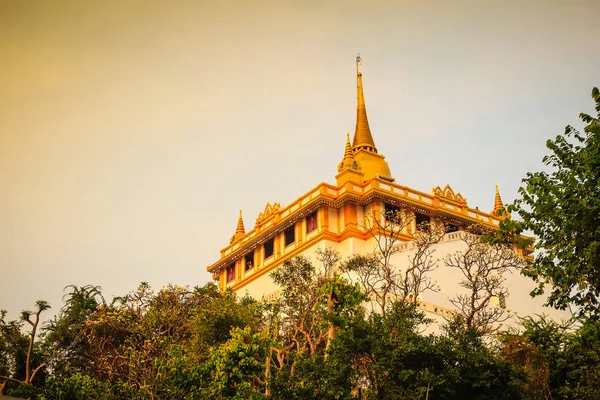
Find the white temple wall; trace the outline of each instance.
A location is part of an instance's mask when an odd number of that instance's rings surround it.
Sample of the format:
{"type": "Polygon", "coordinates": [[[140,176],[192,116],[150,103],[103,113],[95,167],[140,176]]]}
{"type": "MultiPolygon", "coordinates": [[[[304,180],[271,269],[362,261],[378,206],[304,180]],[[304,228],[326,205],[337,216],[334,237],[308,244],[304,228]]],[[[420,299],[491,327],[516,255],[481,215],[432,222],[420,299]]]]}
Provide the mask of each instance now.
{"type": "MultiPolygon", "coordinates": [[[[455,232],[446,235],[443,241],[434,246],[435,250],[432,256],[437,262],[437,268],[430,272],[430,276],[439,288],[438,292],[427,291],[421,294],[421,310],[425,311],[427,316],[441,323],[450,310],[455,309],[449,299],[460,293],[467,293],[466,289],[461,287],[459,283],[463,278],[462,273],[457,269],[446,266],[443,258],[452,253],[466,250],[466,245],[460,238],[461,233],[455,232]]],[[[520,317],[537,314],[545,314],[558,321],[570,317],[570,312],[544,307],[545,297],[530,298],[529,294],[536,284],[516,271],[506,275],[505,284],[509,291],[509,295],[506,299],[506,308],[520,317]]],[[[319,267],[316,250],[330,248],[339,252],[343,261],[353,254],[365,254],[372,253],[376,247],[375,239],[363,240],[355,238],[350,238],[339,243],[323,240],[316,243],[300,253],[312,261],[315,267],[319,267]]],[[[238,291],[239,295],[248,294],[256,299],[271,298],[278,295],[279,290],[267,273],[248,283],[238,291]]],[[[409,248],[395,253],[391,259],[391,264],[400,269],[406,268],[415,252],[412,242],[401,242],[400,244],[409,248]]],[[[515,325],[519,320],[514,317],[504,325],[515,325]]],[[[499,306],[497,298],[494,305],[499,306]]],[[[435,332],[438,328],[427,330],[435,332]]]]}

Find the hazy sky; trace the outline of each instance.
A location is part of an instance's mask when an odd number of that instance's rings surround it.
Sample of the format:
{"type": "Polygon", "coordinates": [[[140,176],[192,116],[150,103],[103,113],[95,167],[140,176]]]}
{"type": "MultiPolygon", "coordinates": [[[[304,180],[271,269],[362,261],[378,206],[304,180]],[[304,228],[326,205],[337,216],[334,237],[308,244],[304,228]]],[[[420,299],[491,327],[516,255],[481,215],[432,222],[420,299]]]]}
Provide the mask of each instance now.
{"type": "Polygon", "coordinates": [[[600,85],[600,53],[598,49],[600,1],[271,1],[0,1],[0,305],[13,317],[39,299],[49,300],[57,313],[65,285],[101,285],[107,298],[133,290],[141,280],[158,287],[166,284],[201,285],[211,279],[205,267],[215,261],[235,229],[239,207],[244,210],[246,228],[251,228],[268,200],[286,205],[322,181],[333,183],[343,153],[346,131],[353,132],[356,108],[354,57],[362,55],[366,103],[371,128],[378,150],[385,155],[397,182],[428,193],[433,186],[449,184],[466,197],[470,206],[492,209],[496,182],[506,203],[513,199],[525,172],[541,169],[546,139],[563,132],[565,124],[577,124],[579,112],[592,112],[591,88],[600,85]]]}

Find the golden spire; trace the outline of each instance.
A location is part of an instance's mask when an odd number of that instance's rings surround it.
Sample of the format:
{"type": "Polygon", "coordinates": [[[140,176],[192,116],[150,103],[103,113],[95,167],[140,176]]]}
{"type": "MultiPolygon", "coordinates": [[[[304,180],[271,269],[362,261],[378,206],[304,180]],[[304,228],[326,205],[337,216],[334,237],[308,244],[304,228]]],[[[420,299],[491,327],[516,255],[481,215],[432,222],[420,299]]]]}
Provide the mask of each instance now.
{"type": "Polygon", "coordinates": [[[498,210],[503,210],[502,214],[501,216],[509,218],[511,218],[511,217],[510,213],[506,210],[504,206],[499,192],[498,186],[496,183],[495,190],[495,197],[494,208],[492,214],[498,216],[498,210]]]}
{"type": "Polygon", "coordinates": [[[347,132],[347,136],[345,148],[343,160],[341,162],[338,166],[338,173],[345,169],[349,168],[357,170],[360,169],[357,162],[355,160],[351,145],[350,144],[350,134],[347,132]]]}
{"type": "Polygon", "coordinates": [[[353,154],[352,149],[350,143],[350,135],[348,131],[347,136],[346,144],[345,146],[344,159],[352,158],[353,160],[353,154]]]}
{"type": "Polygon", "coordinates": [[[370,129],[367,116],[362,81],[362,74],[358,69],[362,62],[360,55],[356,58],[357,74],[357,112],[356,125],[353,144],[354,151],[361,149],[365,149],[374,153],[378,153],[377,152],[370,129]]]}
{"type": "Polygon", "coordinates": [[[493,211],[495,212],[500,209],[504,208],[502,200],[499,193],[498,185],[496,183],[495,188],[495,198],[494,207],[493,211]]]}
{"type": "Polygon", "coordinates": [[[242,215],[242,211],[240,208],[238,223],[237,222],[236,234],[245,234],[245,230],[242,215]]]}
{"type": "Polygon", "coordinates": [[[231,238],[230,240],[230,244],[234,243],[237,240],[245,235],[245,230],[242,215],[242,210],[240,209],[238,221],[235,233],[231,238]]]}

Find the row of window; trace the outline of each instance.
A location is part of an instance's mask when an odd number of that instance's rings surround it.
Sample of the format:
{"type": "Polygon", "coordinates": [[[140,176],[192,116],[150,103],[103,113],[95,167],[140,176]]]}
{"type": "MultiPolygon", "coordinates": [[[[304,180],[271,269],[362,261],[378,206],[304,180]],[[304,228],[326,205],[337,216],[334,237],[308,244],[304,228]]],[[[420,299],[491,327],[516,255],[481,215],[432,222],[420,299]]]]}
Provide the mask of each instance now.
{"type": "MultiPolygon", "coordinates": [[[[296,235],[295,224],[283,231],[284,245],[286,247],[296,242],[296,235]]],[[[306,233],[308,234],[318,228],[317,210],[306,217],[306,233]]],[[[271,238],[263,244],[264,254],[264,260],[266,260],[274,255],[274,250],[275,238],[271,238]]],[[[244,256],[244,267],[246,271],[252,269],[254,266],[254,250],[253,250],[244,256]]],[[[235,279],[235,263],[233,263],[226,268],[226,281],[229,282],[235,279]]]]}
{"type": "MultiPolygon", "coordinates": [[[[401,210],[398,206],[387,203],[384,204],[385,214],[385,220],[394,223],[400,223],[402,218],[401,214],[401,210]]],[[[429,216],[419,213],[415,212],[415,221],[417,229],[424,230],[428,230],[431,219],[429,216]]],[[[455,232],[459,230],[458,226],[454,224],[446,224],[448,234],[449,232],[455,232]]]]}

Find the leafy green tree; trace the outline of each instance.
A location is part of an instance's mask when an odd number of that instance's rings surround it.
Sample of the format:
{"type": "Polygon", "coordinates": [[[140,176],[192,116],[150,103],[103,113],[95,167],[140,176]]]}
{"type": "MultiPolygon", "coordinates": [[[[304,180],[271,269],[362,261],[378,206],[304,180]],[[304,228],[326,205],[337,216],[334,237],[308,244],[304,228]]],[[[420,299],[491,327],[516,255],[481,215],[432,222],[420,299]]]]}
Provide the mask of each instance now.
{"type": "Polygon", "coordinates": [[[409,398],[456,399],[517,399],[526,398],[527,375],[522,367],[504,359],[483,341],[480,332],[468,329],[464,319],[460,317],[449,323],[443,335],[423,335],[422,330],[430,321],[411,303],[396,301],[391,304],[386,315],[374,313],[365,318],[356,318],[348,328],[339,334],[332,346],[328,360],[347,376],[353,397],[363,399],[405,399],[409,398]]]}
{"type": "Polygon", "coordinates": [[[111,400],[119,398],[113,394],[114,385],[109,382],[102,382],[88,375],[77,372],[72,375],[60,380],[49,380],[42,398],[56,400],[111,400]]]}
{"type": "Polygon", "coordinates": [[[565,346],[564,355],[564,363],[559,364],[564,373],[564,382],[558,389],[555,398],[588,400],[597,399],[600,392],[600,324],[597,319],[588,319],[583,324],[579,330],[572,336],[565,346]]]}
{"type": "Polygon", "coordinates": [[[35,311],[26,310],[22,311],[20,321],[5,321],[6,312],[2,310],[0,321],[0,348],[2,351],[2,358],[7,360],[7,364],[0,368],[7,373],[0,376],[0,395],[8,383],[20,385],[24,387],[14,389],[12,393],[17,394],[21,392],[27,394],[36,392],[30,387],[36,377],[43,374],[43,369],[47,364],[49,356],[44,353],[39,342],[36,342],[40,321],[40,315],[51,307],[46,301],[37,300],[35,311]],[[24,336],[20,331],[24,323],[30,325],[30,331],[28,337],[24,336]]]}
{"type": "Polygon", "coordinates": [[[305,257],[300,256],[284,261],[283,265],[271,273],[272,280],[281,287],[281,295],[275,308],[276,315],[277,335],[282,334],[281,341],[286,351],[294,350],[298,353],[307,352],[311,358],[323,351],[327,343],[335,336],[334,331],[337,326],[343,325],[345,318],[357,311],[365,298],[357,285],[351,285],[337,274],[336,270],[339,266],[339,255],[331,250],[327,249],[318,253],[318,258],[322,264],[320,269],[315,268],[311,261],[305,257]]]}
{"type": "Polygon", "coordinates": [[[339,364],[332,365],[327,354],[327,350],[336,338],[338,332],[343,332],[354,317],[362,314],[361,304],[366,299],[357,285],[351,285],[337,273],[340,266],[340,255],[329,249],[317,252],[317,258],[321,265],[316,268],[308,258],[300,256],[284,261],[283,265],[270,274],[274,281],[281,287],[281,297],[271,306],[268,321],[274,345],[270,348],[268,366],[269,393],[275,398],[327,398],[331,392],[344,392],[343,378],[340,381],[339,364]]]}
{"type": "Polygon", "coordinates": [[[423,313],[417,311],[414,304],[396,301],[389,304],[385,315],[374,313],[365,318],[355,318],[347,329],[340,334],[332,348],[330,360],[336,359],[339,366],[347,365],[351,367],[348,378],[354,393],[360,398],[369,399],[424,398],[429,384],[433,383],[432,372],[443,368],[443,360],[434,356],[434,337],[419,335],[420,330],[428,322],[423,313]]]}
{"type": "Polygon", "coordinates": [[[575,325],[572,321],[563,323],[557,323],[543,316],[523,318],[522,324],[524,329],[521,335],[510,335],[509,340],[505,338],[503,352],[511,362],[524,366],[531,378],[530,385],[530,392],[534,398],[544,399],[549,398],[556,399],[596,399],[600,390],[600,324],[596,318],[590,318],[579,322],[575,325]]]}
{"type": "Polygon", "coordinates": [[[86,370],[91,361],[89,355],[89,345],[85,338],[86,322],[95,311],[107,306],[100,287],[91,285],[80,286],[70,285],[64,289],[69,291],[63,296],[64,304],[59,313],[44,329],[44,341],[46,346],[50,348],[55,355],[49,364],[55,378],[67,377],[86,370]]]}
{"type": "Polygon", "coordinates": [[[196,307],[192,319],[192,346],[199,359],[203,360],[207,358],[211,349],[229,340],[233,329],[250,327],[254,331],[259,331],[263,323],[262,309],[260,304],[253,299],[248,297],[239,298],[231,291],[220,293],[216,285],[210,284],[202,288],[197,288],[195,292],[205,299],[200,306],[196,307]]]}
{"type": "Polygon", "coordinates": [[[563,135],[547,141],[547,146],[551,153],[542,159],[550,171],[529,173],[523,180],[524,186],[519,189],[520,198],[508,209],[518,212],[523,221],[518,230],[531,230],[536,237],[535,247],[537,251],[531,267],[523,272],[538,282],[540,286],[531,294],[540,295],[548,287],[548,304],[563,310],[573,302],[582,314],[599,316],[600,312],[600,91],[595,87],[591,92],[595,103],[596,117],[581,112],[580,118],[586,125],[583,133],[571,126],[567,126],[563,135]]]}
{"type": "Polygon", "coordinates": [[[7,312],[1,309],[0,318],[0,395],[10,379],[15,379],[14,383],[18,383],[18,378],[24,378],[24,372],[25,363],[27,352],[28,340],[26,336],[21,333],[23,322],[15,320],[7,321],[6,316],[7,312]]]}
{"type": "Polygon", "coordinates": [[[438,382],[437,386],[432,387],[433,398],[442,399],[530,399],[530,394],[528,390],[529,378],[526,371],[522,366],[508,360],[494,348],[486,344],[480,331],[469,329],[463,316],[459,315],[454,319],[448,322],[443,328],[444,333],[438,344],[438,351],[445,356],[446,366],[437,378],[438,382]]]}
{"type": "Polygon", "coordinates": [[[165,383],[172,371],[169,367],[171,362],[170,357],[176,349],[183,347],[187,344],[192,334],[191,323],[194,307],[203,300],[185,287],[170,286],[162,289],[156,294],[147,283],[142,283],[137,290],[119,299],[117,303],[97,310],[87,322],[87,330],[86,335],[90,350],[91,361],[90,365],[92,374],[101,380],[121,381],[141,392],[136,397],[153,399],[159,397],[175,398],[171,396],[159,396],[166,390],[165,383]]]}
{"type": "Polygon", "coordinates": [[[231,337],[228,341],[217,347],[212,351],[206,367],[210,372],[210,379],[205,389],[206,397],[214,399],[264,399],[267,387],[265,361],[268,357],[271,341],[267,331],[260,333],[253,333],[249,326],[244,329],[234,328],[231,333],[231,337]]]}
{"type": "Polygon", "coordinates": [[[211,283],[202,288],[190,289],[178,286],[168,286],[155,293],[147,283],[142,283],[137,290],[122,297],[112,304],[97,309],[86,322],[86,338],[89,344],[90,360],[88,374],[102,382],[115,381],[126,388],[132,388],[134,398],[165,399],[196,398],[204,387],[208,385],[201,368],[207,361],[215,348],[230,339],[232,329],[238,326],[254,328],[258,323],[253,312],[248,310],[252,302],[242,303],[237,301],[232,293],[220,294],[215,285],[211,283]]]}

